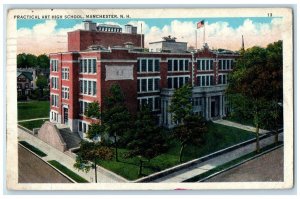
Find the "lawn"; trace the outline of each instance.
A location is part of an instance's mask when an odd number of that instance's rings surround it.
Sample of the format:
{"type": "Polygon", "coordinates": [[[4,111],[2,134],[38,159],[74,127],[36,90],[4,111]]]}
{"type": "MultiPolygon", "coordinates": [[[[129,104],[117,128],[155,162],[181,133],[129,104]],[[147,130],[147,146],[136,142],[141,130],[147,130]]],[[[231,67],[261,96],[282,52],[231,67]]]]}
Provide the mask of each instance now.
{"type": "Polygon", "coordinates": [[[25,141],[19,141],[20,144],[33,152],[41,157],[44,157],[48,155],[44,153],[44,152],[28,143],[25,141]]]}
{"type": "MultiPolygon", "coordinates": [[[[213,123],[209,123],[208,126],[209,130],[205,137],[205,143],[201,146],[196,146],[190,145],[186,147],[183,153],[183,161],[185,162],[200,157],[241,142],[254,138],[254,133],[253,133],[235,128],[213,123]]],[[[180,143],[174,140],[170,140],[169,144],[170,146],[169,150],[165,153],[153,159],[149,162],[144,163],[145,167],[143,167],[143,174],[148,175],[171,167],[179,164],[179,159],[180,143]]],[[[125,159],[124,156],[127,151],[126,149],[119,149],[119,162],[114,161],[100,161],[99,164],[104,167],[130,180],[134,180],[139,178],[143,176],[138,176],[139,166],[139,160],[137,157],[129,159],[125,159]]]]}
{"type": "Polygon", "coordinates": [[[18,124],[32,131],[34,127],[35,128],[39,128],[43,125],[45,121],[50,121],[46,119],[44,120],[37,120],[31,121],[19,122],[18,124]]]}
{"type": "Polygon", "coordinates": [[[56,168],[71,178],[75,181],[79,183],[87,183],[88,181],[82,177],[78,175],[66,167],[55,160],[51,160],[47,162],[49,163],[56,168]]]}
{"type": "Polygon", "coordinates": [[[19,102],[18,105],[18,120],[22,120],[38,118],[42,118],[49,117],[50,105],[49,101],[31,101],[27,102],[19,102]]]}

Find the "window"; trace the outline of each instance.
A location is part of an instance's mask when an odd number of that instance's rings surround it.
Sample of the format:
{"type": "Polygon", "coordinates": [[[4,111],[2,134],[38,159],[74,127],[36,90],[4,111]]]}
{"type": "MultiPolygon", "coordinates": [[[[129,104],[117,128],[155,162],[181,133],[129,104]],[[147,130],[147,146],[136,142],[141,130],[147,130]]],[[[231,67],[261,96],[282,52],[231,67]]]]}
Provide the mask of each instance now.
{"type": "Polygon", "coordinates": [[[51,106],[59,107],[58,106],[58,95],[52,94],[51,95],[51,106]]]}
{"type": "Polygon", "coordinates": [[[50,60],[51,67],[51,71],[57,72],[58,70],[58,60],[50,60]]]}
{"type": "Polygon", "coordinates": [[[96,82],[95,80],[82,79],[81,78],[79,82],[80,88],[80,93],[85,95],[96,96],[97,87],[96,82]]]}
{"type": "Polygon", "coordinates": [[[218,84],[227,84],[228,78],[227,80],[227,75],[223,74],[220,74],[218,77],[218,84]]]}
{"type": "Polygon", "coordinates": [[[64,87],[63,85],[62,90],[62,98],[65,99],[69,99],[69,87],[64,87]]]}
{"type": "Polygon", "coordinates": [[[137,91],[140,92],[148,92],[159,91],[160,87],[160,84],[159,77],[140,77],[139,79],[138,77],[137,84],[138,84],[137,87],[137,91]]]}
{"type": "Polygon", "coordinates": [[[200,75],[198,76],[197,77],[197,86],[212,86],[214,83],[214,76],[212,75],[200,75]]]}
{"type": "Polygon", "coordinates": [[[78,123],[78,131],[81,133],[86,133],[88,131],[89,127],[89,123],[86,122],[82,120],[79,120],[78,123]]]}
{"type": "Polygon", "coordinates": [[[97,65],[96,63],[96,59],[94,58],[83,58],[79,60],[79,65],[80,73],[87,74],[95,74],[97,70],[96,69],[97,65]]]}
{"type": "Polygon", "coordinates": [[[138,102],[140,106],[140,107],[148,105],[149,107],[152,111],[156,111],[160,109],[160,97],[158,96],[146,96],[148,97],[144,97],[138,98],[138,102]]]}
{"type": "Polygon", "coordinates": [[[229,70],[233,69],[234,64],[234,60],[230,59],[222,59],[220,60],[219,61],[219,69],[222,70],[229,70]]]}
{"type": "Polygon", "coordinates": [[[79,101],[79,114],[84,115],[84,114],[87,110],[88,108],[88,104],[91,102],[80,100],[79,101]]]}
{"type": "Polygon", "coordinates": [[[169,59],[168,62],[168,71],[171,72],[183,72],[188,71],[189,68],[188,64],[189,66],[189,60],[187,59],[169,59]]]}
{"type": "Polygon", "coordinates": [[[138,67],[137,71],[140,72],[159,72],[160,70],[160,66],[159,59],[149,58],[140,58],[142,59],[138,59],[138,67]]]}
{"type": "Polygon", "coordinates": [[[50,121],[53,122],[58,122],[58,113],[54,111],[51,111],[51,116],[50,121]]]}
{"type": "Polygon", "coordinates": [[[172,88],[172,89],[174,88],[175,89],[180,87],[189,82],[189,76],[169,76],[171,77],[167,77],[168,81],[168,88],[172,88]]]}
{"type": "Polygon", "coordinates": [[[58,77],[51,77],[51,88],[56,89],[58,89],[58,77]]]}
{"type": "Polygon", "coordinates": [[[69,79],[69,68],[62,68],[62,79],[67,80],[69,79]]]}
{"type": "Polygon", "coordinates": [[[201,60],[197,60],[197,70],[205,71],[212,70],[213,70],[213,59],[199,59],[201,60]]]}

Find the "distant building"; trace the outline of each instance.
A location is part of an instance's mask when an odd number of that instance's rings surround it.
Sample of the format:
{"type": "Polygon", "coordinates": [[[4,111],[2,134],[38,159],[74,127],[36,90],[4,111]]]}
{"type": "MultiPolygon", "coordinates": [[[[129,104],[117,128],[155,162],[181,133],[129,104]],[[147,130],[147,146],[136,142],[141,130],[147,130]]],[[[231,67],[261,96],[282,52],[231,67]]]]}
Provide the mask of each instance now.
{"type": "Polygon", "coordinates": [[[18,96],[27,96],[31,94],[31,92],[34,88],[34,76],[32,72],[24,71],[18,71],[17,74],[17,88],[18,96]]]}
{"type": "Polygon", "coordinates": [[[90,102],[98,101],[103,106],[104,98],[108,93],[111,85],[119,84],[125,96],[126,105],[132,114],[136,114],[140,106],[147,104],[151,106],[153,112],[157,117],[158,124],[172,129],[175,124],[169,111],[172,95],[176,89],[187,83],[193,85],[193,112],[211,120],[226,116],[227,103],[225,96],[225,91],[229,72],[233,69],[238,54],[228,50],[212,50],[206,45],[192,53],[187,51],[187,42],[176,42],[176,38],[166,37],[163,41],[150,43],[150,52],[146,52],[142,49],[140,44],[144,45],[144,35],[136,34],[135,27],[131,27],[131,33],[129,33],[130,26],[126,28],[127,33],[119,32],[103,32],[98,29],[96,24],[88,25],[86,30],[77,30],[68,33],[68,52],[50,54],[51,81],[50,92],[50,122],[68,125],[73,132],[79,132],[80,136],[84,138],[92,120],[83,115],[90,102]]]}

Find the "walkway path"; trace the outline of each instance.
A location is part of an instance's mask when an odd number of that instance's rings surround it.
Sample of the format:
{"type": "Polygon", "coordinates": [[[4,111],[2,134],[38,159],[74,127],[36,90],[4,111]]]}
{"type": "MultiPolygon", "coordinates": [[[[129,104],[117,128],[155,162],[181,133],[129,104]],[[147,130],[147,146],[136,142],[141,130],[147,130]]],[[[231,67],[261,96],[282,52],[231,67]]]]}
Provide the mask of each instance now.
{"type": "MultiPolygon", "coordinates": [[[[194,166],[182,170],[168,175],[158,179],[157,179],[152,182],[161,182],[165,183],[178,182],[176,183],[181,182],[197,175],[207,172],[207,171],[212,169],[225,163],[230,161],[247,154],[251,152],[255,151],[256,143],[251,143],[253,144],[250,144],[232,151],[215,157],[204,162],[199,163],[194,166]]],[[[260,141],[261,148],[262,147],[264,147],[273,143],[274,143],[274,136],[270,136],[260,141]]],[[[279,140],[283,141],[283,137],[282,132],[279,136],[279,140]]]]}
{"type": "Polygon", "coordinates": [[[47,120],[45,119],[49,120],[49,117],[45,118],[37,118],[24,120],[20,120],[17,122],[26,122],[30,121],[43,120],[47,120]]]}
{"type": "MultiPolygon", "coordinates": [[[[244,125],[234,122],[226,120],[220,119],[221,120],[216,120],[212,122],[220,124],[233,127],[241,129],[248,131],[254,132],[256,131],[255,127],[244,125]]],[[[267,133],[269,131],[262,129],[260,129],[259,132],[261,134],[267,133]]]]}
{"type": "MultiPolygon", "coordinates": [[[[59,162],[66,167],[84,178],[90,182],[94,182],[94,171],[93,169],[86,173],[85,172],[76,170],[73,166],[75,162],[75,158],[73,157],[68,156],[67,154],[60,151],[42,141],[36,137],[26,132],[19,128],[18,129],[18,137],[19,141],[23,140],[36,147],[41,150],[47,154],[47,156],[42,158],[45,161],[51,160],[55,160],[59,162]]],[[[123,182],[128,182],[126,179],[111,172],[101,167],[97,167],[98,182],[106,183],[123,182]]]]}

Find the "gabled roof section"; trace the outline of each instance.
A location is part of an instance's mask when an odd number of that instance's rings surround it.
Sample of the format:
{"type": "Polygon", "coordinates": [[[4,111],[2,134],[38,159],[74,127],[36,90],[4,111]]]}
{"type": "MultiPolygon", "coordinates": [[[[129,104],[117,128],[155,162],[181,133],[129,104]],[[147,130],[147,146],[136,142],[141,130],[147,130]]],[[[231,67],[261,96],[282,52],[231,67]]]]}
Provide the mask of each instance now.
{"type": "Polygon", "coordinates": [[[17,77],[21,76],[19,75],[24,75],[25,77],[31,81],[33,80],[32,73],[30,72],[24,72],[18,71],[17,73],[17,77]]]}

